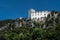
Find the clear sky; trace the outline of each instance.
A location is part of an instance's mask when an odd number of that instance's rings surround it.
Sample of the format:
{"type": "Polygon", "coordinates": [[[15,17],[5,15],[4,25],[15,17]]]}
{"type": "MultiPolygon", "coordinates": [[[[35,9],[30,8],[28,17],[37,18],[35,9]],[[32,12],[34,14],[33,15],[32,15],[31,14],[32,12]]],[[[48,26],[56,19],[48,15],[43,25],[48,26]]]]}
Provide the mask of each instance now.
{"type": "Polygon", "coordinates": [[[49,10],[47,11],[55,10],[60,11],[60,0],[0,0],[0,20],[9,19],[13,19],[17,18],[22,17],[26,18],[28,14],[28,10],[31,8],[32,8],[38,11],[41,10],[49,10]]]}

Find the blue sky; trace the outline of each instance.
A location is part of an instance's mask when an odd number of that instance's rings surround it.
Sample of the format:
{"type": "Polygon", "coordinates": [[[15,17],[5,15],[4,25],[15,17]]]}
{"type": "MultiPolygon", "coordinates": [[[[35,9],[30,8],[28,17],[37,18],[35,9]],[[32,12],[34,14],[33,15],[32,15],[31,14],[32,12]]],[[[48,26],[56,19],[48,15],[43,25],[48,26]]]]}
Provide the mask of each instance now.
{"type": "Polygon", "coordinates": [[[28,10],[31,8],[32,8],[38,11],[41,10],[39,11],[44,10],[48,10],[49,11],[53,10],[60,11],[60,0],[0,0],[0,20],[9,19],[13,19],[21,17],[26,18],[28,14],[28,10]]]}

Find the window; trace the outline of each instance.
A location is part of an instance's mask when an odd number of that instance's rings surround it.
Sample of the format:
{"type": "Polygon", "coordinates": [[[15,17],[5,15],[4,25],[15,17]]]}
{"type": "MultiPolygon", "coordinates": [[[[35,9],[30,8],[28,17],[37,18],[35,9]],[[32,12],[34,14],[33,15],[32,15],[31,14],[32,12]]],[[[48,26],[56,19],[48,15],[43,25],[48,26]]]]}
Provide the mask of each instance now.
{"type": "Polygon", "coordinates": [[[35,15],[36,17],[36,14],[35,15]]]}
{"type": "Polygon", "coordinates": [[[41,13],[40,15],[42,15],[41,13]]]}
{"type": "Polygon", "coordinates": [[[42,20],[42,17],[41,18],[42,20]]]}
{"type": "Polygon", "coordinates": [[[38,15],[39,17],[39,12],[38,15]]]}
{"type": "Polygon", "coordinates": [[[46,16],[46,14],[43,15],[46,16]]]}

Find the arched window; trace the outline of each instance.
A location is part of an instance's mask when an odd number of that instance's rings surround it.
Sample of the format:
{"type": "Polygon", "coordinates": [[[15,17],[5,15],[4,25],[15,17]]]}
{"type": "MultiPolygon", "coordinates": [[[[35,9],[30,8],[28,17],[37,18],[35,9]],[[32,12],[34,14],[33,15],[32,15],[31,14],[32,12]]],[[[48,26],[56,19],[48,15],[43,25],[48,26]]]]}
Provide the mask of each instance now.
{"type": "Polygon", "coordinates": [[[46,16],[46,14],[43,15],[46,16]]]}

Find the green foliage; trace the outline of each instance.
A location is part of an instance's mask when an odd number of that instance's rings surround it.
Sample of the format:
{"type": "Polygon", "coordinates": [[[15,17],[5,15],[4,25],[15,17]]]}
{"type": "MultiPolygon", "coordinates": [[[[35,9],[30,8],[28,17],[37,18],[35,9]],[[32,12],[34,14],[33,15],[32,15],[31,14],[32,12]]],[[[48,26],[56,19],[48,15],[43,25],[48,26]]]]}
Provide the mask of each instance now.
{"type": "Polygon", "coordinates": [[[5,24],[14,22],[16,20],[8,19],[6,20],[4,20],[0,21],[0,26],[4,26],[5,24]]]}
{"type": "MultiPolygon", "coordinates": [[[[9,25],[9,27],[6,28],[5,29],[0,31],[0,40],[60,40],[60,15],[59,12],[52,11],[50,15],[48,15],[48,17],[46,18],[46,20],[44,24],[43,22],[37,23],[36,22],[33,22],[35,26],[35,27],[31,28],[30,25],[31,23],[29,21],[26,21],[26,25],[23,25],[22,27],[19,28],[18,26],[16,29],[14,24],[13,25],[9,25]],[[55,19],[54,14],[57,14],[58,13],[58,16],[55,19]],[[46,25],[46,28],[44,30],[43,25],[45,24],[46,25]],[[48,24],[48,27],[47,27],[48,24]],[[41,27],[40,27],[41,26],[41,27]]],[[[8,20],[7,21],[5,20],[5,21],[0,21],[0,24],[10,23],[9,22],[11,23],[14,22],[13,20],[8,20]],[[4,22],[4,23],[3,22],[4,22]]],[[[23,20],[19,20],[19,21],[23,22],[23,20]]],[[[24,21],[25,21],[25,20],[24,21]]]]}

